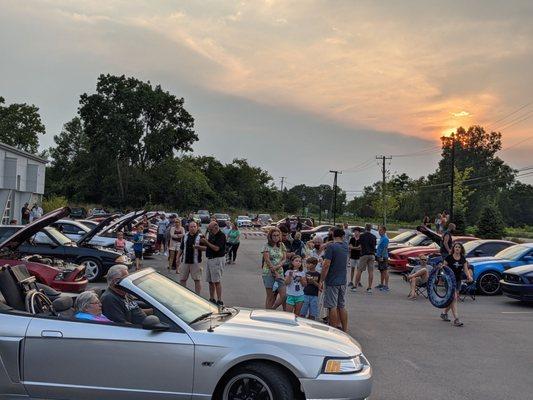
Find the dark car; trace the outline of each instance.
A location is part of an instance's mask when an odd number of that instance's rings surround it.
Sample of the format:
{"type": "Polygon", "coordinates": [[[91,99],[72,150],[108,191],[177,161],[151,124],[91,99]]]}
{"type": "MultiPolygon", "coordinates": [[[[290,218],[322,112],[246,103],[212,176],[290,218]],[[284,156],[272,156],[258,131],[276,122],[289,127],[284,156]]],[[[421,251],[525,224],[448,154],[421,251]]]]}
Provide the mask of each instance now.
{"type": "Polygon", "coordinates": [[[200,219],[202,224],[206,224],[210,222],[211,216],[208,210],[198,210],[197,214],[199,215],[200,219]]]}
{"type": "Polygon", "coordinates": [[[82,207],[73,207],[72,209],[71,207],[70,218],[75,219],[84,219],[86,218],[88,214],[86,209],[82,207]]]}
{"type": "MultiPolygon", "coordinates": [[[[20,243],[20,235],[15,235],[10,238],[11,243],[6,246],[10,247],[17,246],[20,253],[30,255],[38,254],[42,256],[54,258],[81,265],[85,267],[87,279],[91,282],[98,280],[105,274],[110,267],[116,264],[123,264],[129,266],[132,264],[130,258],[115,251],[97,246],[89,244],[89,242],[96,232],[100,230],[101,226],[110,222],[106,219],[97,227],[92,230],[76,242],[73,242],[56,229],[49,226],[43,228],[34,234],[31,238],[20,243]]],[[[48,225],[63,217],[62,214],[57,218],[49,218],[48,225]]],[[[21,230],[25,226],[19,226],[9,225],[10,228],[15,227],[21,230]]],[[[5,227],[0,227],[0,231],[5,227]]],[[[64,208],[69,211],[68,207],[64,208]]]]}
{"type": "Polygon", "coordinates": [[[332,225],[320,225],[316,227],[315,228],[302,230],[301,233],[302,237],[301,240],[305,242],[311,240],[313,235],[320,232],[328,232],[329,230],[330,229],[335,227],[332,225]]]}
{"type": "Polygon", "coordinates": [[[82,292],[87,288],[88,281],[85,275],[85,269],[83,266],[48,257],[43,257],[39,255],[30,255],[22,256],[19,251],[20,245],[49,223],[49,219],[61,218],[61,211],[49,213],[41,218],[27,225],[22,229],[18,226],[14,225],[0,226],[0,265],[4,266],[9,265],[14,267],[21,265],[25,266],[29,273],[36,278],[36,281],[57,290],[71,292],[82,292]]]}
{"type": "Polygon", "coordinates": [[[500,283],[503,294],[511,298],[526,302],[533,302],[533,265],[525,265],[506,270],[503,274],[503,277],[500,283]]]}

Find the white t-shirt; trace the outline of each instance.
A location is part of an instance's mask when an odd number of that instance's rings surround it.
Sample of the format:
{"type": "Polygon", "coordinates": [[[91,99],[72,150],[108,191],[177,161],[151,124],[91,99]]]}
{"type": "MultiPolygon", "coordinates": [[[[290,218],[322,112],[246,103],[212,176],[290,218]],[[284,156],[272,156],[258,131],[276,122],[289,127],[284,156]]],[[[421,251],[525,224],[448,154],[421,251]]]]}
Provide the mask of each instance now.
{"type": "Polygon", "coordinates": [[[287,278],[292,272],[293,277],[292,281],[287,285],[287,295],[292,296],[303,296],[304,294],[303,286],[301,283],[301,278],[306,276],[304,271],[291,270],[287,270],[285,274],[287,278]]]}

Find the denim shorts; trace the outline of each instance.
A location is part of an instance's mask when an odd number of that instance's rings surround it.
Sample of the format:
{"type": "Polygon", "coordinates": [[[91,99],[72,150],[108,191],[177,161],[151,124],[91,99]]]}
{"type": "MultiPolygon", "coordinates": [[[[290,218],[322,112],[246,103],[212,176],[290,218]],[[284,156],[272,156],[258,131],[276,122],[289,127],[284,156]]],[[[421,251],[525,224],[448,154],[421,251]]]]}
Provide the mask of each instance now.
{"type": "Polygon", "coordinates": [[[310,316],[308,317],[313,317],[316,319],[318,316],[318,296],[314,296],[304,295],[304,302],[302,308],[300,312],[300,316],[305,317],[310,316]]]}
{"type": "Polygon", "coordinates": [[[285,282],[283,278],[275,278],[271,275],[269,274],[267,275],[262,275],[263,282],[266,289],[272,289],[274,285],[275,282],[277,282],[277,288],[285,286],[285,282]]]}

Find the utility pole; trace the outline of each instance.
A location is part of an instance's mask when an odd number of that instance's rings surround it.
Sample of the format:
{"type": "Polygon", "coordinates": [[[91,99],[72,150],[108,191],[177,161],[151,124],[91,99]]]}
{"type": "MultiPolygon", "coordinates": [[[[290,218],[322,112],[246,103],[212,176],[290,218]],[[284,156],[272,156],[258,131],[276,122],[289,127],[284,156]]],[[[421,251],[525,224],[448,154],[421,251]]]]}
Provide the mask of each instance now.
{"type": "Polygon", "coordinates": [[[281,178],[280,191],[281,192],[283,192],[284,184],[284,180],[287,178],[283,176],[281,177],[279,178],[281,178]]]}
{"type": "Polygon", "coordinates": [[[333,205],[333,211],[332,209],[333,215],[333,225],[337,224],[336,223],[336,214],[337,194],[337,180],[338,174],[342,174],[342,172],[335,170],[330,170],[329,172],[334,174],[334,179],[333,188],[334,192],[333,205]]]}
{"type": "Polygon", "coordinates": [[[387,214],[386,193],[386,162],[387,160],[391,160],[393,158],[390,156],[385,156],[381,155],[383,156],[376,156],[376,160],[377,159],[382,161],[382,190],[383,212],[383,225],[386,226],[387,220],[387,214]]]}
{"type": "Polygon", "coordinates": [[[319,200],[319,225],[321,225],[321,220],[322,204],[323,196],[321,192],[318,196],[319,200]]]}
{"type": "Polygon", "coordinates": [[[455,170],[455,135],[453,132],[451,135],[452,142],[451,140],[451,178],[450,183],[451,181],[450,192],[450,202],[449,219],[452,223],[453,222],[454,210],[454,192],[455,170]]]}

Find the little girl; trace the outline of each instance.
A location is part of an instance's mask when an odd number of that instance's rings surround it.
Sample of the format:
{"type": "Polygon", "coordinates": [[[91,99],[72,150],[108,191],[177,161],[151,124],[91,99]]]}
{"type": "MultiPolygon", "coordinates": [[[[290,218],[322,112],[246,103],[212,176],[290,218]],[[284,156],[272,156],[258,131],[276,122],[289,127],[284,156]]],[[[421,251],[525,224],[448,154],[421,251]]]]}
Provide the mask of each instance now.
{"type": "Polygon", "coordinates": [[[299,316],[304,300],[304,291],[303,289],[307,284],[305,272],[303,272],[302,259],[299,255],[293,255],[290,261],[290,269],[287,270],[285,274],[285,283],[287,286],[286,312],[294,312],[295,315],[299,316]]]}
{"type": "Polygon", "coordinates": [[[118,232],[117,234],[117,238],[114,243],[114,249],[121,253],[124,253],[126,244],[126,241],[125,241],[123,232],[118,232]]]}

